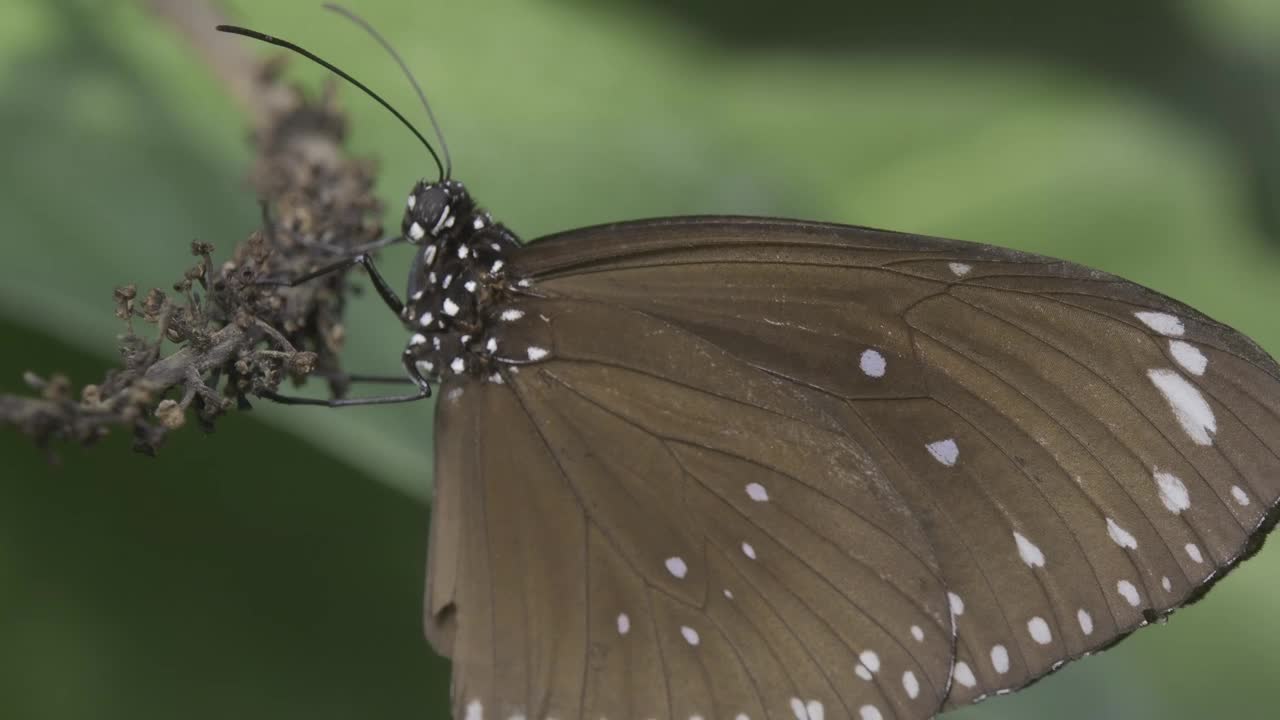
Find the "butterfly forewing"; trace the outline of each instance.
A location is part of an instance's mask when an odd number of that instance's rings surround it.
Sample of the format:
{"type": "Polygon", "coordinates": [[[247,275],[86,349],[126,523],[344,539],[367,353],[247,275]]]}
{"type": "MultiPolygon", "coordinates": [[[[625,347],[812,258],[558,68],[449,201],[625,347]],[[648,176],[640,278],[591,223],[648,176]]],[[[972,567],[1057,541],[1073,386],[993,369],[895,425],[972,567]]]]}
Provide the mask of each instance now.
{"type": "Polygon", "coordinates": [[[709,218],[617,225],[576,231],[535,243],[512,255],[510,273],[521,289],[496,330],[498,375],[457,386],[478,407],[470,471],[439,475],[444,499],[479,492],[488,515],[464,507],[462,524],[495,527],[455,531],[476,562],[458,565],[456,594],[459,709],[475,698],[563,717],[918,717],[1023,685],[1190,600],[1255,547],[1272,522],[1280,485],[1280,372],[1270,357],[1238,333],[1152,291],[1088,268],[996,248],[857,228],[779,221],[709,218]],[[565,600],[528,616],[511,646],[529,657],[522,700],[502,682],[468,685],[467,677],[521,664],[492,638],[511,635],[506,613],[480,589],[521,587],[565,600]],[[578,704],[560,705],[554,682],[578,669],[578,704]],[[529,493],[548,493],[547,513],[532,517],[529,493]],[[476,644],[463,638],[467,623],[477,623],[476,644]],[[488,491],[449,489],[448,483],[474,484],[488,491]]]}

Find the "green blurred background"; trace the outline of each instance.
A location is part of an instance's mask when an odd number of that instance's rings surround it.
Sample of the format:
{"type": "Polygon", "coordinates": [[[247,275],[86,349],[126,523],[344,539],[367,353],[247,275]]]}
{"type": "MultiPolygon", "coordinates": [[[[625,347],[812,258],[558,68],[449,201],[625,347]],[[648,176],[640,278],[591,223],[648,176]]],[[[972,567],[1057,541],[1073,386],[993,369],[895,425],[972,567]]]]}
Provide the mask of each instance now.
{"type": "MultiPolygon", "coordinates": [[[[1280,2],[1235,0],[924,3],[892,10],[884,2],[750,1],[351,2],[399,47],[430,92],[454,150],[458,175],[494,213],[527,238],[574,226],[642,216],[718,212],[797,216],[981,240],[1076,260],[1127,276],[1199,307],[1280,353],[1280,181],[1280,2]]],[[[213,437],[184,430],[153,460],[132,454],[122,436],[91,450],[60,448],[57,467],[12,432],[0,437],[0,718],[440,718],[446,715],[447,668],[420,640],[420,602],[431,456],[430,407],[344,410],[263,408],[224,420],[213,437]]],[[[111,362],[116,332],[110,297],[114,285],[167,286],[189,261],[188,242],[198,236],[226,250],[255,227],[258,210],[243,181],[250,160],[244,120],[183,41],[131,2],[12,0],[0,4],[0,326],[0,391],[22,391],[20,371],[64,369],[78,382],[94,381],[111,362]]],[[[1280,639],[1280,551],[1273,548],[1243,567],[1205,601],[1097,658],[1076,664],[1027,691],[954,714],[955,718],[1272,718],[1280,639]]],[[[229,3],[233,19],[316,48],[416,117],[411,91],[368,38],[311,2],[229,3]]],[[[370,103],[344,91],[354,121],[353,148],[378,158],[392,228],[405,190],[431,166],[409,136],[370,103]]],[[[403,333],[372,296],[353,309],[349,368],[394,373],[403,333]]],[[[405,268],[409,255],[393,250],[382,265],[405,268]]],[[[294,63],[298,78],[315,83],[322,74],[294,63]]]]}

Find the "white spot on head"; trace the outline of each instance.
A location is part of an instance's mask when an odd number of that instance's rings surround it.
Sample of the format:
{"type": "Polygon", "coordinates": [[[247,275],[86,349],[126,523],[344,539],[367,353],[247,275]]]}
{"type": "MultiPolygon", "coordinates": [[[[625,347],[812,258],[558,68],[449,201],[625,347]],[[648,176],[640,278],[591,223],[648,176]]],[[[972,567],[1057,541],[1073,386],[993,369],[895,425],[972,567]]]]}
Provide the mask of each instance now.
{"type": "Polygon", "coordinates": [[[769,497],[766,488],[759,483],[752,482],[747,484],[745,488],[747,494],[753,501],[760,502],[768,501],[769,497]]]}
{"type": "Polygon", "coordinates": [[[1169,577],[1165,576],[1161,580],[1161,584],[1163,588],[1166,592],[1172,592],[1172,583],[1169,577]]]}
{"type": "Polygon", "coordinates": [[[929,453],[940,463],[948,467],[954,466],[958,458],[958,447],[954,439],[949,438],[928,444],[926,447],[929,453]]]}
{"type": "Polygon", "coordinates": [[[415,362],[415,366],[419,373],[424,375],[428,375],[434,372],[434,365],[431,361],[423,360],[419,360],[415,362]]]}
{"type": "Polygon", "coordinates": [[[990,655],[993,668],[999,674],[1006,674],[1010,668],[1010,658],[1006,647],[1000,644],[996,644],[991,648],[990,655]]]}
{"type": "Polygon", "coordinates": [[[910,629],[911,634],[914,639],[918,642],[923,642],[924,638],[924,633],[921,627],[917,625],[912,625],[910,629]]]}
{"type": "Polygon", "coordinates": [[[1155,331],[1165,336],[1182,336],[1185,331],[1182,321],[1175,316],[1166,313],[1158,312],[1140,311],[1134,313],[1135,317],[1155,331]]]}
{"type": "Polygon", "coordinates": [[[1198,348],[1184,341],[1178,340],[1171,340],[1169,344],[1170,351],[1176,361],[1186,370],[1197,377],[1203,375],[1207,367],[1208,359],[1198,348]]]}
{"type": "Polygon", "coordinates": [[[976,678],[969,665],[963,661],[957,661],[953,669],[953,678],[959,684],[967,688],[972,688],[976,686],[976,678]]]}
{"type": "Polygon", "coordinates": [[[862,665],[866,667],[870,671],[874,673],[878,672],[880,668],[880,659],[875,651],[865,650],[859,656],[862,665]]]}
{"type": "Polygon", "coordinates": [[[1044,645],[1048,645],[1052,640],[1052,632],[1047,622],[1041,616],[1035,616],[1029,620],[1027,624],[1028,630],[1033,640],[1039,644],[1044,645]]]}
{"type": "Polygon", "coordinates": [[[1248,495],[1244,489],[1237,485],[1231,487],[1232,496],[1236,503],[1242,507],[1250,505],[1251,501],[1248,495]]]}
{"type": "Polygon", "coordinates": [[[413,209],[416,205],[416,197],[414,194],[410,194],[407,199],[406,203],[407,209],[413,209]]]}
{"type": "Polygon", "coordinates": [[[616,619],[616,624],[619,635],[626,636],[629,632],[631,626],[629,616],[625,613],[620,613],[616,619]]]}
{"type": "Polygon", "coordinates": [[[415,221],[411,225],[408,232],[411,239],[415,241],[421,240],[426,235],[424,228],[415,221]]]}
{"type": "Polygon", "coordinates": [[[483,228],[485,224],[484,219],[478,215],[473,221],[473,229],[479,230],[483,228]]]}
{"type": "Polygon", "coordinates": [[[909,698],[916,699],[919,695],[920,688],[918,680],[912,671],[908,670],[903,673],[902,680],[903,687],[909,698]]]}
{"type": "Polygon", "coordinates": [[[483,720],[483,707],[481,702],[477,699],[474,699],[467,704],[466,711],[465,720],[483,720]]]}
{"type": "Polygon", "coordinates": [[[1137,542],[1135,537],[1115,522],[1112,518],[1108,517],[1106,521],[1108,533],[1111,538],[1117,545],[1131,549],[1137,549],[1137,542]]]}
{"type": "Polygon", "coordinates": [[[490,337],[486,343],[486,350],[491,353],[496,352],[497,348],[497,342],[496,338],[490,337]]]}
{"type": "Polygon", "coordinates": [[[700,642],[700,636],[696,630],[688,626],[681,626],[680,630],[682,635],[688,644],[692,646],[698,646],[700,642]]]}
{"type": "Polygon", "coordinates": [[[669,557],[664,563],[668,571],[675,577],[679,579],[683,579],[687,575],[688,569],[687,565],[683,559],[677,556],[669,557]]]}
{"type": "Polygon", "coordinates": [[[1094,627],[1091,615],[1085,608],[1078,609],[1077,618],[1080,628],[1084,635],[1088,636],[1092,634],[1094,627]]]}
{"type": "Polygon", "coordinates": [[[1198,389],[1177,372],[1169,369],[1150,369],[1148,373],[1149,378],[1164,396],[1182,427],[1195,443],[1201,445],[1212,445],[1212,435],[1216,432],[1216,418],[1211,408],[1198,389]]]}
{"type": "Polygon", "coordinates": [[[860,720],[883,720],[883,717],[880,711],[876,706],[868,704],[869,705],[863,705],[859,710],[860,720]]]}
{"type": "Polygon", "coordinates": [[[824,706],[819,700],[811,700],[806,704],[806,709],[810,720],[824,720],[824,706]]]}
{"type": "Polygon", "coordinates": [[[1204,560],[1201,550],[1195,543],[1189,543],[1185,546],[1185,550],[1189,557],[1197,564],[1202,564],[1204,560]]]}
{"type": "Polygon", "coordinates": [[[443,305],[443,309],[444,313],[450,316],[456,316],[460,310],[459,306],[449,298],[445,298],[443,305]]]}
{"type": "Polygon", "coordinates": [[[1159,490],[1160,499],[1169,511],[1176,514],[1191,507],[1188,489],[1178,477],[1170,473],[1156,470],[1153,475],[1159,490]]]}
{"type": "Polygon", "coordinates": [[[1015,530],[1013,534],[1019,554],[1025,564],[1029,567],[1045,567],[1045,558],[1041,550],[1024,536],[1015,530]]]}
{"type": "MultiPolygon", "coordinates": [[[[427,245],[424,251],[424,264],[429,266],[433,263],[437,253],[437,247],[433,242],[432,244],[427,245]]],[[[434,284],[434,273],[432,273],[431,283],[434,284]]]]}
{"type": "Polygon", "coordinates": [[[962,598],[954,592],[948,592],[948,597],[951,613],[955,616],[960,616],[964,614],[965,606],[962,598]]]}
{"type": "Polygon", "coordinates": [[[513,322],[519,320],[524,317],[525,314],[523,310],[512,308],[501,311],[500,319],[507,322],[513,322]]]}
{"type": "Polygon", "coordinates": [[[860,367],[863,373],[870,377],[879,378],[885,375],[887,363],[883,355],[878,351],[874,349],[867,349],[861,354],[860,361],[860,367]]]}
{"type": "Polygon", "coordinates": [[[949,267],[953,274],[959,277],[961,277],[967,274],[972,270],[972,266],[966,263],[954,262],[949,263],[949,267]]]}
{"type": "Polygon", "coordinates": [[[1122,597],[1133,607],[1138,607],[1141,601],[1139,593],[1133,583],[1127,580],[1120,580],[1117,584],[1117,590],[1122,597]]]}
{"type": "Polygon", "coordinates": [[[450,366],[453,372],[460,375],[465,369],[465,360],[461,357],[456,357],[451,362],[450,366]]]}
{"type": "Polygon", "coordinates": [[[546,349],[534,346],[530,346],[527,350],[527,355],[530,361],[538,361],[545,357],[549,354],[546,349]]]}
{"type": "Polygon", "coordinates": [[[746,542],[742,542],[741,548],[745,556],[751,559],[756,559],[756,553],[752,545],[746,542]]]}
{"type": "Polygon", "coordinates": [[[872,681],[872,674],[866,667],[859,663],[855,668],[855,673],[857,676],[865,681],[872,681]]]}

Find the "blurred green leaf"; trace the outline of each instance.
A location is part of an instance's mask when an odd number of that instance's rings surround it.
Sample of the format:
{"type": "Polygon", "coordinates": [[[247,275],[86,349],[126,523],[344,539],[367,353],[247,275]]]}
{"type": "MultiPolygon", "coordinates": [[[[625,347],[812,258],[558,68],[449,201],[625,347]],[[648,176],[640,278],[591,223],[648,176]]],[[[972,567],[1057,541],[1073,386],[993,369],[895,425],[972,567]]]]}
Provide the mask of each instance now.
{"type": "MultiPolygon", "coordinates": [[[[908,51],[859,54],[716,46],[637,5],[528,2],[402,4],[383,0],[359,8],[396,43],[432,95],[463,179],[483,203],[527,238],[574,226],[642,216],[719,212],[783,215],[882,226],[1013,246],[1095,265],[1160,289],[1280,350],[1272,309],[1280,298],[1280,256],[1259,237],[1241,170],[1203,128],[1106,79],[1050,65],[908,51]]],[[[418,406],[330,412],[262,407],[255,411],[279,431],[231,417],[215,438],[181,437],[153,464],[114,446],[69,452],[65,469],[45,470],[15,438],[4,438],[6,456],[32,460],[3,483],[0,563],[13,642],[0,655],[14,686],[0,689],[0,714],[18,717],[244,717],[248,705],[274,717],[378,716],[421,706],[427,693],[414,685],[428,665],[415,614],[424,537],[419,506],[364,481],[377,480],[422,499],[429,492],[431,409],[418,406]]],[[[108,357],[118,327],[111,316],[111,288],[126,282],[167,287],[188,263],[187,242],[197,236],[227,250],[256,226],[257,207],[241,180],[250,160],[243,121],[181,41],[128,4],[27,1],[0,7],[0,131],[6,139],[0,186],[6,255],[0,267],[0,314],[39,333],[7,329],[4,375],[15,389],[21,368],[52,369],[83,363],[70,348],[108,357]]],[[[1270,691],[1267,669],[1280,636],[1275,559],[1266,553],[1199,607],[1033,689],[962,713],[957,717],[1249,717],[1270,691]]],[[[305,4],[233,2],[242,22],[301,41],[370,83],[413,116],[415,100],[389,60],[352,27],[305,4]]],[[[430,172],[429,159],[391,119],[353,91],[344,93],[353,118],[353,148],[380,157],[388,227],[397,227],[402,197],[414,179],[430,172]]],[[[372,297],[353,309],[347,366],[364,372],[394,372],[406,334],[372,297]]],[[[394,278],[409,258],[402,248],[381,261],[394,278]]],[[[322,73],[295,63],[295,74],[313,84],[322,73]]]]}

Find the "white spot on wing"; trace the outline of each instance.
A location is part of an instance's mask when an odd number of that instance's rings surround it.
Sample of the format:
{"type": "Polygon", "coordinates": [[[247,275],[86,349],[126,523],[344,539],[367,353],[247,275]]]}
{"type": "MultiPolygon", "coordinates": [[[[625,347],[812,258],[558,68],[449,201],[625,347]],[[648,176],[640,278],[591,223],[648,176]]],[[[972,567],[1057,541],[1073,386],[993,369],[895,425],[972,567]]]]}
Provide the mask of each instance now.
{"type": "Polygon", "coordinates": [[[873,673],[878,672],[881,664],[877,653],[870,650],[866,650],[859,654],[860,663],[873,673]]]}
{"type": "Polygon", "coordinates": [[[466,711],[465,720],[483,720],[483,707],[481,702],[477,699],[474,699],[467,704],[466,711]]]}
{"type": "Polygon", "coordinates": [[[908,670],[903,673],[902,681],[904,689],[910,699],[916,699],[919,695],[920,689],[918,679],[912,671],[908,670]]]}
{"type": "Polygon", "coordinates": [[[1197,445],[1212,445],[1212,435],[1216,432],[1216,418],[1211,408],[1198,389],[1177,372],[1169,369],[1150,369],[1147,375],[1164,396],[1182,427],[1197,445]]]}
{"type": "Polygon", "coordinates": [[[1186,370],[1197,377],[1203,375],[1207,367],[1208,359],[1197,347],[1181,340],[1171,340],[1169,344],[1170,351],[1176,361],[1186,370]]]}
{"type": "Polygon", "coordinates": [[[824,720],[824,706],[819,700],[811,700],[805,705],[809,716],[809,720],[824,720]]]}
{"type": "Polygon", "coordinates": [[[863,705],[859,710],[860,720],[883,720],[883,717],[880,711],[876,706],[867,704],[869,705],[863,705]]]}
{"type": "Polygon", "coordinates": [[[1251,501],[1246,491],[1237,485],[1231,488],[1231,494],[1236,503],[1243,507],[1250,505],[1251,501]]]}
{"type": "Polygon", "coordinates": [[[910,629],[911,634],[914,639],[918,642],[922,642],[924,639],[924,633],[921,627],[917,625],[912,625],[910,629]]]}
{"type": "Polygon", "coordinates": [[[929,453],[940,463],[948,467],[954,466],[958,458],[958,447],[954,439],[949,438],[928,444],[926,447],[929,453]]]}
{"type": "Polygon", "coordinates": [[[1115,522],[1112,518],[1108,517],[1106,521],[1108,533],[1111,538],[1117,545],[1131,549],[1137,549],[1137,542],[1135,537],[1115,522]]]}
{"type": "Polygon", "coordinates": [[[1024,562],[1030,567],[1045,567],[1045,558],[1041,550],[1024,536],[1015,530],[1013,534],[1019,554],[1024,562]]]}
{"type": "Polygon", "coordinates": [[[1164,576],[1161,580],[1161,584],[1163,588],[1166,592],[1172,592],[1172,582],[1168,576],[1164,576]]]}
{"type": "Polygon", "coordinates": [[[1085,608],[1078,609],[1077,618],[1080,628],[1084,635],[1088,636],[1092,634],[1094,627],[1091,615],[1085,608]]]}
{"type": "Polygon", "coordinates": [[[768,501],[769,497],[766,488],[759,483],[751,482],[745,486],[746,493],[753,501],[760,502],[768,501]]]}
{"type": "Polygon", "coordinates": [[[1140,311],[1134,313],[1135,317],[1155,331],[1165,336],[1182,336],[1185,331],[1182,321],[1175,316],[1166,313],[1158,312],[1140,311]]]}
{"type": "Polygon", "coordinates": [[[872,681],[872,674],[866,667],[859,663],[855,668],[855,673],[857,676],[865,681],[872,681]]]}
{"type": "Polygon", "coordinates": [[[524,311],[512,308],[503,311],[500,315],[501,320],[508,322],[511,322],[519,320],[524,317],[524,311]]]}
{"type": "Polygon", "coordinates": [[[1139,593],[1133,583],[1127,580],[1120,580],[1117,584],[1117,590],[1122,597],[1133,607],[1138,607],[1141,601],[1139,593]]]}
{"type": "Polygon", "coordinates": [[[1189,557],[1197,564],[1202,564],[1204,560],[1201,550],[1195,543],[1189,543],[1185,546],[1185,550],[1189,557]]]}
{"type": "Polygon", "coordinates": [[[1006,674],[1010,668],[1010,659],[1006,646],[997,644],[992,647],[990,654],[992,665],[996,672],[1000,674],[1006,674]]]}
{"type": "Polygon", "coordinates": [[[680,630],[682,635],[688,644],[692,646],[698,646],[700,642],[700,636],[696,630],[688,626],[681,626],[680,630]]]}
{"type": "Polygon", "coordinates": [[[964,614],[965,606],[962,598],[954,592],[948,592],[948,597],[951,613],[955,616],[960,616],[964,614]]]}
{"type": "Polygon", "coordinates": [[[687,565],[682,558],[676,556],[668,558],[664,563],[668,571],[675,577],[679,579],[683,579],[687,575],[688,569],[687,565]]]}
{"type": "Polygon", "coordinates": [[[963,661],[957,661],[953,669],[953,677],[957,683],[967,688],[972,688],[976,686],[976,679],[969,665],[963,661]]]}
{"type": "Polygon", "coordinates": [[[616,622],[617,630],[620,635],[624,636],[628,634],[631,626],[629,616],[625,613],[620,613],[617,617],[616,622]]]}
{"type": "Polygon", "coordinates": [[[745,556],[751,559],[756,559],[756,553],[752,545],[746,542],[742,542],[741,548],[745,556]]]}
{"type": "Polygon", "coordinates": [[[861,354],[860,361],[860,367],[863,373],[870,377],[877,378],[884,377],[886,370],[886,361],[883,355],[878,351],[874,349],[867,349],[861,354]]]}
{"type": "Polygon", "coordinates": [[[807,711],[803,702],[798,697],[793,697],[790,701],[791,708],[797,720],[807,720],[807,711]]]}
{"type": "Polygon", "coordinates": [[[543,359],[549,354],[546,349],[534,346],[530,346],[527,350],[527,355],[530,361],[537,361],[543,359]]]}
{"type": "Polygon", "coordinates": [[[1158,487],[1161,501],[1170,512],[1177,514],[1189,508],[1190,504],[1189,491],[1181,479],[1171,473],[1159,471],[1155,471],[1153,475],[1158,487]]]}
{"type": "Polygon", "coordinates": [[[967,274],[972,270],[972,266],[966,263],[954,262],[949,263],[949,268],[956,277],[961,277],[967,274]]]}
{"type": "Polygon", "coordinates": [[[1042,617],[1037,616],[1030,619],[1027,624],[1028,630],[1033,640],[1039,644],[1044,645],[1048,645],[1052,640],[1052,633],[1050,627],[1042,617]]]}

